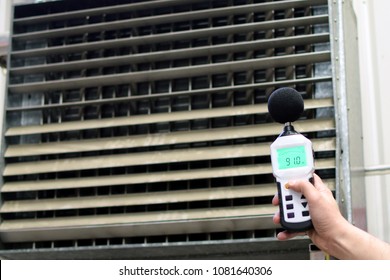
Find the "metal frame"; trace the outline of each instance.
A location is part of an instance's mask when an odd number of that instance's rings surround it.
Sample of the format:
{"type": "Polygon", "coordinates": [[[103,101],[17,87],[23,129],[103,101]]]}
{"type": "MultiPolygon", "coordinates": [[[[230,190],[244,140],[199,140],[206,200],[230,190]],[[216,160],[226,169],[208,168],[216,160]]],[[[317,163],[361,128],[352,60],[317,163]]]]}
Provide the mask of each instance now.
{"type": "Polygon", "coordinates": [[[337,170],[336,195],[339,201],[340,207],[344,215],[350,222],[363,229],[366,229],[365,183],[363,169],[364,171],[363,145],[360,96],[359,69],[358,57],[357,28],[356,19],[353,10],[351,1],[335,1],[329,0],[330,21],[331,29],[331,38],[334,85],[334,99],[336,119],[337,139],[337,170]]]}
{"type": "MultiPolygon", "coordinates": [[[[239,257],[264,259],[275,258],[307,258],[309,254],[308,239],[304,237],[283,243],[280,243],[273,238],[261,240],[251,238],[243,240],[238,239],[229,241],[191,241],[183,243],[169,242],[169,246],[164,242],[149,244],[147,250],[144,245],[120,245],[120,247],[113,245],[105,246],[106,250],[99,253],[94,249],[87,248],[83,249],[55,249],[9,250],[6,255],[11,258],[57,258],[61,256],[65,258],[76,258],[84,256],[92,256],[96,258],[129,258],[129,252],[134,253],[135,258],[146,258],[152,254],[158,257],[179,258],[183,257],[196,258],[235,258],[239,257]],[[301,254],[304,247],[305,253],[301,254]]],[[[341,179],[337,182],[336,191],[345,214],[350,220],[352,206],[350,202],[351,198],[351,181],[349,159],[352,155],[347,147],[345,151],[343,147],[348,146],[349,140],[349,134],[343,136],[344,129],[349,129],[347,106],[346,80],[343,76],[345,71],[343,61],[345,54],[343,50],[342,41],[333,41],[332,46],[332,60],[335,66],[333,77],[342,77],[334,82],[334,92],[339,93],[335,98],[338,135],[341,135],[336,147],[336,157],[338,159],[337,178],[341,179]]],[[[329,13],[342,22],[341,8],[329,1],[329,13]]],[[[195,71],[193,75],[197,75],[206,69],[211,73],[218,73],[224,70],[219,67],[212,69],[201,67],[190,71],[195,71]]],[[[332,25],[332,38],[343,35],[337,22],[332,25]]],[[[16,92],[24,92],[30,88],[25,85],[19,86],[10,86],[10,90],[16,92]]],[[[317,61],[325,60],[328,54],[324,53],[317,61]]],[[[239,69],[245,69],[247,65],[238,63],[233,64],[239,65],[239,69]]],[[[107,77],[115,82],[121,77],[107,77]]],[[[143,73],[135,73],[136,77],[146,75],[143,73]]],[[[85,79],[76,81],[85,84],[85,79]]],[[[59,83],[54,83],[53,88],[58,87],[59,83]]],[[[160,71],[161,75],[165,75],[165,71],[160,71]]],[[[232,63],[228,63],[224,66],[231,66],[232,63]]],[[[279,65],[284,65],[282,61],[279,65]]]]}

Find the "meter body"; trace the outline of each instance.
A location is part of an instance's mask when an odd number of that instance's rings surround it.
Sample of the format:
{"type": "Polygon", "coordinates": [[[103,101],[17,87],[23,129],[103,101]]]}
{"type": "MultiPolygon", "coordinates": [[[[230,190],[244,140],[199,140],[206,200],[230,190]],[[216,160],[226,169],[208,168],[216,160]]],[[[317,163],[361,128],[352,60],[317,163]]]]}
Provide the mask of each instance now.
{"type": "Polygon", "coordinates": [[[310,140],[301,134],[295,131],[291,124],[286,124],[284,131],[270,146],[271,152],[271,159],[273,172],[277,185],[279,200],[279,206],[281,222],[282,227],[290,231],[304,231],[313,227],[306,198],[302,194],[286,188],[286,183],[291,180],[308,180],[313,183],[314,161],[312,144],[310,140]]]}

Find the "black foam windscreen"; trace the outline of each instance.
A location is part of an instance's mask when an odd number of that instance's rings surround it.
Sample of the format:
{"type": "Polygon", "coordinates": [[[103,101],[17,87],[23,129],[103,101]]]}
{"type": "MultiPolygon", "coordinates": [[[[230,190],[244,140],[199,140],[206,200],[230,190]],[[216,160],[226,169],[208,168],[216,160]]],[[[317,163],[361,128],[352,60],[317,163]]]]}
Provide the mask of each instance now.
{"type": "Polygon", "coordinates": [[[293,88],[284,87],[276,90],[271,94],[268,100],[268,110],[272,118],[276,121],[280,123],[284,124],[288,122],[293,122],[298,119],[304,110],[304,102],[302,97],[300,93],[299,93],[293,88]]]}

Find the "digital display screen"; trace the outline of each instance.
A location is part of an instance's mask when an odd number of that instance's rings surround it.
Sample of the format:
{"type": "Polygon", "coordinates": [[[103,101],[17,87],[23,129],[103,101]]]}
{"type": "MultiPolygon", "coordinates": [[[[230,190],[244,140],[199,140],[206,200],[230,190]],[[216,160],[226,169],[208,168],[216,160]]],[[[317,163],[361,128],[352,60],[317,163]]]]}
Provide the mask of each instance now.
{"type": "Polygon", "coordinates": [[[283,148],[277,150],[277,157],[279,169],[287,169],[294,168],[303,167],[307,166],[305,146],[297,146],[293,147],[283,148]]]}

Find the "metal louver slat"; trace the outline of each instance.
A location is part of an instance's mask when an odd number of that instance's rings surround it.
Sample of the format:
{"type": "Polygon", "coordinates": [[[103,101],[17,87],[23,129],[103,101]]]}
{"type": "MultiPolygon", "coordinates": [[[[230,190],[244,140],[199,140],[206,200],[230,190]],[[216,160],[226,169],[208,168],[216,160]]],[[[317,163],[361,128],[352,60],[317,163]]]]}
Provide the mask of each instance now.
{"type": "MultiPolygon", "coordinates": [[[[56,132],[88,129],[134,125],[147,124],[161,122],[181,121],[206,118],[214,118],[232,116],[236,116],[254,114],[258,113],[262,114],[266,113],[266,107],[263,103],[258,105],[242,106],[198,110],[157,114],[126,117],[95,120],[88,120],[77,122],[70,122],[54,124],[49,124],[34,126],[12,127],[7,130],[5,134],[7,136],[23,135],[43,133],[51,133],[56,132]]],[[[325,107],[331,106],[332,102],[330,99],[318,100],[308,101],[306,108],[309,109],[325,107]]]]}
{"type": "MultiPolygon", "coordinates": [[[[3,174],[5,176],[41,173],[60,172],[76,170],[82,170],[98,168],[121,167],[127,166],[159,164],[164,163],[209,160],[239,158],[261,156],[268,156],[270,143],[264,144],[253,144],[202,148],[180,149],[169,151],[157,151],[141,153],[133,153],[130,157],[126,154],[103,156],[87,157],[70,159],[56,160],[51,160],[36,162],[28,162],[9,164],[5,167],[3,174]]],[[[319,147],[324,151],[335,150],[334,139],[327,140],[329,141],[321,140],[319,147]]]]}
{"type": "MultiPolygon", "coordinates": [[[[95,32],[99,32],[127,28],[130,26],[133,28],[148,25],[150,25],[195,20],[200,19],[235,15],[245,13],[250,13],[261,12],[269,10],[290,8],[295,7],[296,8],[307,4],[302,1],[287,2],[265,3],[240,6],[217,8],[209,10],[205,10],[164,15],[152,15],[154,16],[138,19],[133,19],[95,24],[77,26],[70,28],[64,28],[34,32],[23,34],[14,35],[13,39],[23,40],[49,38],[74,35],[95,32]]],[[[323,4],[327,2],[323,0],[313,1],[313,4],[323,4]]]]}
{"type": "MultiPolygon", "coordinates": [[[[100,15],[105,14],[113,14],[120,13],[127,10],[133,11],[138,10],[142,10],[155,9],[169,7],[177,5],[182,4],[182,0],[156,0],[154,1],[147,1],[139,3],[119,4],[115,4],[112,6],[89,8],[78,10],[72,9],[71,11],[63,12],[59,12],[40,15],[34,16],[28,16],[20,18],[15,18],[13,22],[16,25],[22,25],[53,21],[54,20],[62,20],[78,18],[82,18],[90,16],[100,15]]],[[[187,4],[192,4],[200,1],[198,0],[186,0],[187,4]]]]}
{"type": "MultiPolygon", "coordinates": [[[[120,5],[115,5],[110,7],[79,10],[62,13],[51,14],[14,19],[14,25],[23,24],[30,24],[44,22],[49,22],[55,20],[63,20],[77,18],[83,18],[87,16],[91,16],[104,14],[113,14],[125,11],[135,11],[140,10],[155,9],[174,6],[174,5],[183,4],[182,0],[156,0],[151,3],[151,2],[136,3],[120,5]]],[[[262,3],[263,10],[284,9],[302,7],[307,5],[306,1],[298,0],[292,1],[284,1],[278,2],[262,3]]],[[[322,4],[324,5],[328,2],[325,0],[311,0],[312,5],[318,5],[322,4]]],[[[187,0],[185,4],[192,4],[202,1],[194,0],[187,0]]],[[[235,10],[240,6],[234,6],[235,10]]],[[[246,11],[251,12],[252,10],[246,11]]]]}
{"type": "Polygon", "coordinates": [[[15,74],[29,74],[50,72],[57,71],[62,71],[79,70],[91,68],[107,67],[111,67],[123,65],[127,65],[133,63],[144,63],[155,62],[172,59],[177,59],[190,58],[202,56],[250,51],[255,49],[259,50],[263,49],[279,47],[286,47],[295,45],[314,44],[327,42],[329,38],[329,34],[325,33],[326,34],[315,34],[307,36],[298,36],[286,37],[262,40],[219,45],[193,48],[189,50],[185,49],[172,50],[130,55],[125,55],[118,57],[111,57],[85,60],[63,63],[57,63],[38,65],[27,66],[12,68],[12,72],[15,74]]]}
{"type": "Polygon", "coordinates": [[[105,207],[143,205],[169,203],[175,203],[195,201],[210,200],[227,199],[258,196],[269,196],[275,194],[275,187],[273,183],[268,185],[260,185],[233,187],[224,187],[212,189],[202,189],[179,191],[162,192],[139,194],[116,195],[102,196],[97,201],[96,197],[68,198],[38,200],[9,201],[0,207],[0,213],[19,212],[44,211],[56,210],[105,207]]]}
{"type": "Polygon", "coordinates": [[[98,86],[104,86],[142,82],[150,82],[158,80],[175,79],[187,77],[193,77],[205,75],[219,74],[227,72],[251,71],[262,69],[288,66],[296,64],[318,63],[330,60],[330,52],[325,51],[307,54],[300,54],[258,59],[230,62],[201,65],[189,67],[181,67],[158,70],[148,71],[134,72],[123,74],[108,75],[55,81],[50,81],[38,83],[28,83],[20,85],[10,85],[9,89],[11,93],[21,93],[57,90],[62,90],[98,86]]]}
{"type": "Polygon", "coordinates": [[[71,0],[14,7],[12,46],[9,56],[9,77],[5,116],[0,214],[0,242],[5,251],[30,250],[32,255],[38,249],[52,251],[87,247],[108,252],[114,243],[119,249],[124,245],[146,247],[161,241],[169,251],[183,245],[194,246],[200,242],[221,243],[264,241],[274,240],[279,227],[271,221],[276,208],[270,202],[276,190],[269,155],[269,145],[282,130],[282,125],[274,122],[267,112],[267,98],[272,91],[281,86],[295,87],[305,99],[305,110],[294,127],[313,141],[316,171],[335,192],[337,188],[336,169],[337,142],[332,83],[329,19],[326,0],[292,1],[157,1],[113,0],[79,1],[76,8],[71,0]]]}
{"type": "MultiPolygon", "coordinates": [[[[100,196],[98,200],[94,197],[79,197],[50,199],[14,201],[7,201],[0,209],[0,213],[42,211],[64,210],[105,207],[143,205],[169,203],[173,203],[227,199],[251,197],[270,196],[275,195],[275,188],[274,184],[265,184],[263,185],[237,186],[235,187],[223,187],[212,189],[202,189],[179,191],[162,192],[139,194],[116,195],[100,196]]],[[[324,180],[324,183],[332,190],[336,189],[334,181],[324,180]]]]}
{"type": "MultiPolygon", "coordinates": [[[[198,179],[213,178],[230,177],[252,175],[270,174],[273,170],[269,164],[259,164],[255,165],[239,165],[231,167],[219,167],[204,169],[199,169],[185,170],[165,172],[143,173],[136,173],[129,175],[118,175],[91,177],[69,178],[65,179],[45,180],[35,181],[11,182],[3,184],[2,192],[14,192],[31,191],[48,190],[69,189],[93,187],[133,184],[151,183],[173,181],[194,180],[198,179]]],[[[316,161],[316,170],[327,169],[331,169],[335,168],[335,159],[322,159],[316,161]]]]}
{"type": "Polygon", "coordinates": [[[257,113],[257,109],[264,111],[264,106],[258,105],[244,106],[210,109],[202,110],[184,111],[168,113],[164,113],[115,118],[92,120],[87,120],[76,122],[70,122],[32,126],[18,127],[12,127],[7,130],[6,136],[24,135],[42,133],[50,133],[64,131],[78,130],[100,128],[133,125],[137,125],[161,122],[181,121],[202,118],[215,118],[225,116],[234,116],[252,114],[257,113]]]}
{"type": "MultiPolygon", "coordinates": [[[[264,136],[273,135],[279,133],[279,127],[275,125],[261,126],[249,126],[230,128],[223,128],[213,129],[212,134],[208,134],[207,131],[199,130],[188,132],[178,132],[166,134],[154,134],[146,136],[144,135],[128,137],[119,137],[106,139],[92,140],[69,141],[59,143],[53,142],[38,144],[33,144],[15,145],[9,146],[5,152],[5,157],[41,155],[81,152],[94,151],[111,150],[129,148],[164,145],[191,143],[206,141],[213,141],[264,136]]],[[[307,121],[297,126],[303,132],[312,132],[320,129],[325,130],[331,130],[335,128],[333,120],[323,120],[318,122],[307,121]]]]}
{"type": "Polygon", "coordinates": [[[328,17],[323,15],[315,16],[289,19],[279,20],[248,24],[242,24],[234,26],[219,27],[196,30],[190,30],[173,32],[168,34],[159,34],[135,37],[128,38],[124,39],[108,40],[101,42],[94,42],[79,44],[75,44],[58,47],[52,47],[43,49],[39,48],[20,51],[13,51],[12,55],[16,57],[33,57],[37,56],[48,55],[86,51],[133,46],[137,46],[145,44],[153,44],[166,42],[170,42],[178,40],[187,40],[196,38],[200,38],[212,36],[220,36],[235,33],[251,32],[276,28],[288,28],[293,26],[306,25],[323,24],[327,23],[328,17]]]}
{"type": "MultiPolygon", "coordinates": [[[[159,93],[144,95],[135,95],[123,97],[99,99],[92,100],[72,101],[64,103],[58,103],[38,105],[32,105],[20,107],[12,105],[12,107],[7,107],[7,111],[11,112],[16,111],[20,111],[45,110],[60,109],[75,106],[75,107],[80,106],[84,107],[92,105],[111,104],[115,104],[125,102],[130,102],[142,100],[153,100],[167,98],[174,98],[184,96],[194,96],[215,94],[233,91],[231,86],[226,87],[222,87],[201,89],[189,91],[177,91],[166,93],[159,93]]],[[[235,85],[233,90],[240,91],[257,90],[266,89],[270,87],[281,87],[299,83],[300,84],[312,84],[330,82],[333,78],[330,76],[324,76],[320,77],[302,78],[298,80],[294,79],[290,80],[284,80],[260,83],[261,84],[253,84],[235,85]]],[[[311,102],[309,99],[305,102],[311,102]]]]}
{"type": "Polygon", "coordinates": [[[247,207],[249,206],[226,208],[217,208],[206,210],[169,211],[160,213],[146,213],[127,215],[104,215],[92,217],[87,216],[83,217],[55,219],[21,220],[3,222],[0,226],[0,237],[6,242],[31,241],[74,239],[81,239],[87,236],[98,238],[131,236],[165,234],[174,234],[212,232],[235,230],[240,230],[270,228],[276,227],[269,218],[276,211],[274,206],[268,205],[266,206],[247,207]]]}
{"type": "Polygon", "coordinates": [[[182,150],[181,149],[169,151],[138,153],[133,153],[130,158],[128,154],[106,156],[88,157],[60,160],[55,160],[26,163],[22,163],[8,164],[4,170],[3,175],[6,176],[41,173],[60,172],[76,170],[82,170],[100,168],[119,167],[141,165],[148,165],[165,163],[207,160],[236,158],[265,155],[268,150],[268,146],[262,147],[257,144],[241,146],[242,145],[204,148],[194,148],[182,150]]]}

